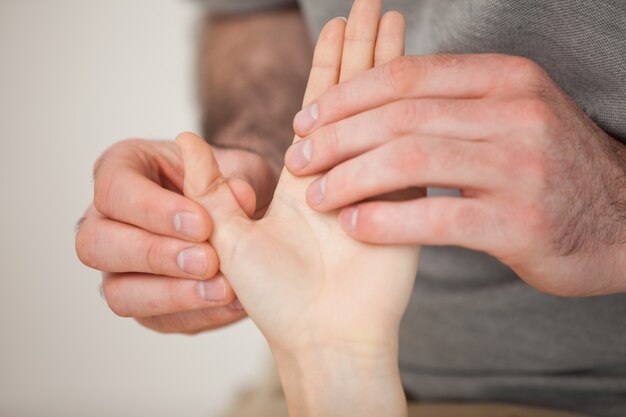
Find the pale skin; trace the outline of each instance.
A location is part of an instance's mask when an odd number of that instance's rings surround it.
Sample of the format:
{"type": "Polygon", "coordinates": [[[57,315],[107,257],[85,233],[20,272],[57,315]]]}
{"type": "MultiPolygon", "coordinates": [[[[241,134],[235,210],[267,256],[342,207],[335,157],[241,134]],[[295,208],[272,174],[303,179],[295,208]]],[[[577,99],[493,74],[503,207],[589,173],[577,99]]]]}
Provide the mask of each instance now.
{"type": "MultiPolygon", "coordinates": [[[[304,192],[314,178],[297,178],[284,169],[281,175],[271,205],[262,220],[251,221],[220,171],[210,146],[194,133],[184,133],[177,138],[184,164],[184,193],[211,214],[214,226],[210,241],[219,256],[221,270],[228,279],[246,310],[265,336],[276,358],[291,416],[340,416],[354,414],[369,416],[401,416],[407,413],[397,363],[397,343],[400,320],[408,303],[417,267],[419,251],[415,245],[376,246],[359,242],[347,236],[341,229],[336,213],[320,214],[307,206],[304,192]]],[[[309,102],[330,87],[367,69],[402,55],[404,47],[404,21],[399,14],[391,12],[380,18],[381,1],[356,0],[348,22],[338,18],[326,25],[319,38],[304,102],[309,102]]]]}

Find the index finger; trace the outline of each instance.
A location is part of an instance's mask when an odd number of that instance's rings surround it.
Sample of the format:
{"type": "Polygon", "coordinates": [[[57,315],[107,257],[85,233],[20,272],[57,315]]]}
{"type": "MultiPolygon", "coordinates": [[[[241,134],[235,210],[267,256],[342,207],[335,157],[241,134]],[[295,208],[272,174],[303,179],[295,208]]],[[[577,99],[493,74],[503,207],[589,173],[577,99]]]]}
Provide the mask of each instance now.
{"type": "Polygon", "coordinates": [[[192,241],[206,241],[209,237],[213,226],[209,215],[203,208],[193,201],[173,191],[168,190],[152,180],[148,172],[142,169],[137,157],[131,152],[127,154],[121,150],[117,150],[105,156],[105,160],[101,162],[95,175],[94,186],[94,205],[97,211],[109,218],[120,222],[127,223],[156,234],[180,238],[192,241]]]}
{"type": "Polygon", "coordinates": [[[294,131],[302,138],[320,127],[354,115],[401,99],[418,98],[479,98],[488,94],[496,85],[496,79],[501,71],[503,60],[511,58],[494,54],[440,55],[403,57],[364,72],[351,79],[332,87],[294,117],[294,131]],[[312,105],[316,106],[316,119],[313,124],[308,116],[312,105]]]}

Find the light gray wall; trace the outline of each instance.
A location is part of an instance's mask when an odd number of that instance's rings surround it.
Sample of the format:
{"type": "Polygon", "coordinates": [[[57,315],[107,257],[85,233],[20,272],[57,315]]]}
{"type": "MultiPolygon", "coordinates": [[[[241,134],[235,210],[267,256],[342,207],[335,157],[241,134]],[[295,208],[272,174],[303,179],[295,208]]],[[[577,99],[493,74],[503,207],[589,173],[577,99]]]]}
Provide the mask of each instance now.
{"type": "Polygon", "coordinates": [[[91,200],[91,167],[98,154],[115,141],[129,137],[171,138],[181,130],[197,130],[198,122],[193,86],[194,36],[199,11],[187,0],[0,0],[0,416],[105,416],[110,417],[217,416],[241,385],[255,377],[267,356],[264,341],[250,322],[198,337],[163,336],[141,328],[131,320],[119,318],[112,314],[98,295],[99,274],[80,265],[74,254],[74,224],[91,200]]]}

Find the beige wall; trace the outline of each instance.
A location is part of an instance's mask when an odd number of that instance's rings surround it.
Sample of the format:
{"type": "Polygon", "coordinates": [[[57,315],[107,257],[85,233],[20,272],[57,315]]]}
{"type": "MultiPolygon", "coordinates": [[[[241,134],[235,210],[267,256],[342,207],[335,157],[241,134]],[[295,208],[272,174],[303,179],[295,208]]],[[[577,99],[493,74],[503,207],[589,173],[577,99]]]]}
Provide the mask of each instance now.
{"type": "Polygon", "coordinates": [[[144,330],[130,320],[115,317],[98,295],[99,274],[80,265],[74,255],[73,228],[91,197],[90,169],[97,155],[113,142],[130,136],[170,138],[182,130],[198,128],[193,89],[194,21],[200,13],[189,0],[0,0],[0,416],[188,416],[217,416],[241,385],[255,376],[266,354],[265,344],[250,322],[199,337],[163,336],[144,330]]]}

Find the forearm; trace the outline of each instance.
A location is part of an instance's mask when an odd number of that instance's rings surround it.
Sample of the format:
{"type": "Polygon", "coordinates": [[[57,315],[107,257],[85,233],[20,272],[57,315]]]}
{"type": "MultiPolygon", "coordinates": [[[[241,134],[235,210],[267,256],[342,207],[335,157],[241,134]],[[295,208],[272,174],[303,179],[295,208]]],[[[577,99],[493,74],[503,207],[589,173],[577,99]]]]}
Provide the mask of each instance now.
{"type": "Polygon", "coordinates": [[[616,140],[610,140],[608,148],[608,153],[611,158],[614,169],[610,170],[612,179],[612,185],[608,191],[609,197],[610,216],[613,220],[613,224],[612,231],[607,235],[613,238],[608,240],[608,246],[610,255],[604,269],[609,277],[613,277],[614,287],[614,292],[619,293],[626,293],[626,144],[620,142],[616,140]]]}
{"type": "Polygon", "coordinates": [[[291,8],[233,17],[206,17],[202,35],[199,68],[200,97],[205,138],[214,145],[249,150],[261,155],[271,165],[277,179],[283,164],[283,154],[293,139],[292,122],[293,115],[300,109],[309,69],[312,52],[311,42],[298,8],[291,8]]]}
{"type": "Polygon", "coordinates": [[[579,295],[590,295],[626,293],[626,145],[608,136],[602,136],[604,153],[598,161],[594,182],[589,184],[587,193],[591,193],[593,203],[580,209],[597,214],[587,218],[587,222],[582,221],[585,217],[581,215],[576,219],[578,226],[578,234],[570,233],[564,235],[567,237],[574,238],[579,249],[571,255],[564,255],[564,261],[571,264],[566,270],[573,275],[577,275],[581,282],[587,282],[588,290],[579,295]]]}
{"type": "Polygon", "coordinates": [[[289,354],[275,354],[282,384],[291,416],[306,417],[327,417],[357,415],[362,417],[375,416],[399,417],[407,415],[406,400],[400,379],[397,358],[397,349],[386,354],[375,356],[343,353],[330,349],[321,349],[309,353],[293,355],[289,354]]]}

